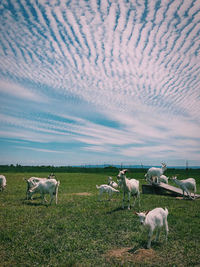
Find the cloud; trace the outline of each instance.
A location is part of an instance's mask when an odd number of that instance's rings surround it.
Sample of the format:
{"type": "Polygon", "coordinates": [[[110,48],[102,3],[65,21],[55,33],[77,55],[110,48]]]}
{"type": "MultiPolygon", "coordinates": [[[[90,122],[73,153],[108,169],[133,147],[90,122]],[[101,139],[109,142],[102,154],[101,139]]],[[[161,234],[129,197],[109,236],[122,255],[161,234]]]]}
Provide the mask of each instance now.
{"type": "Polygon", "coordinates": [[[38,152],[50,153],[61,154],[66,154],[67,152],[68,151],[53,150],[41,148],[30,147],[20,146],[15,146],[15,148],[19,149],[23,149],[30,150],[38,152]]]}
{"type": "MultiPolygon", "coordinates": [[[[67,5],[62,2],[43,2],[39,3],[15,2],[11,10],[6,3],[2,3],[0,40],[1,57],[0,70],[0,93],[3,97],[1,101],[1,130],[0,135],[2,139],[18,139],[30,142],[50,143],[67,145],[71,144],[78,151],[77,146],[83,152],[105,154],[105,158],[113,157],[113,151],[116,157],[155,157],[176,157],[180,154],[185,157],[198,158],[194,143],[198,148],[199,136],[199,116],[200,112],[199,93],[200,77],[199,58],[199,7],[197,1],[190,2],[186,0],[181,2],[173,1],[140,3],[136,1],[100,1],[71,1],[67,5]],[[156,151],[152,156],[150,151],[156,151]],[[181,150],[184,144],[184,152],[181,150]]],[[[59,151],[55,148],[51,151],[59,151]]]]}
{"type": "Polygon", "coordinates": [[[32,90],[18,84],[18,83],[2,80],[0,82],[0,94],[8,95],[14,97],[20,98],[26,100],[37,102],[47,102],[47,97],[44,98],[44,97],[41,92],[38,94],[32,90]]]}

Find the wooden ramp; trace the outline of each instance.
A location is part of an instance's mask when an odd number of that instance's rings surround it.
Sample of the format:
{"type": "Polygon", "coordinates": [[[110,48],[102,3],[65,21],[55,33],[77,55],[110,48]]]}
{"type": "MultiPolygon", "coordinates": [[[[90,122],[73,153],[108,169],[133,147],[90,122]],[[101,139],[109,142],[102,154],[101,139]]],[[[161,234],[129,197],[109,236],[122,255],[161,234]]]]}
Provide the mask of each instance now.
{"type": "MultiPolygon", "coordinates": [[[[148,185],[150,184],[142,185],[142,192],[145,194],[155,194],[166,195],[179,196],[183,196],[182,189],[161,182],[160,184],[156,184],[148,185]]],[[[195,193],[195,198],[200,198],[200,195],[196,194],[195,193]]],[[[185,191],[184,194],[187,198],[187,194],[185,191]]],[[[194,194],[192,193],[191,192],[191,196],[194,197],[194,194]]]]}

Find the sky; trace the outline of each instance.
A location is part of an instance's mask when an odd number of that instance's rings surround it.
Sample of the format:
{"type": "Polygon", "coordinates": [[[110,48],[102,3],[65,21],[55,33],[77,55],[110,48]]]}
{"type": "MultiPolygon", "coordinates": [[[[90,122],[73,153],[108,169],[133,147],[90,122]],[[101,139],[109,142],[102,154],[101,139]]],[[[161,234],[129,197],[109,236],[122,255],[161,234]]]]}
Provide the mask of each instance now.
{"type": "Polygon", "coordinates": [[[159,165],[164,162],[169,166],[184,166],[188,160],[189,166],[200,166],[200,9],[199,0],[131,0],[53,0],[49,1],[39,0],[1,0],[0,6],[0,164],[47,165],[120,164],[136,164],[159,165]]]}

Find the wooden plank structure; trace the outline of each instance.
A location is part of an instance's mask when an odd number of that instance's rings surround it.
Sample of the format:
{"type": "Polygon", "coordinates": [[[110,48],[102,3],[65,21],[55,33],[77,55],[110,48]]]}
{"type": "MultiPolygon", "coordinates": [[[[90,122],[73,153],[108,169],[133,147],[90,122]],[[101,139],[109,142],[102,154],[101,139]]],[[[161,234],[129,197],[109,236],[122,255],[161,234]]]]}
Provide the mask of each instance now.
{"type": "MultiPolygon", "coordinates": [[[[147,194],[153,194],[164,195],[179,196],[183,196],[183,193],[182,189],[161,182],[160,184],[153,183],[152,185],[148,184],[143,184],[142,187],[142,193],[147,194]]],[[[195,198],[200,198],[200,195],[195,193],[195,198]]],[[[188,197],[187,196],[187,193],[185,192],[184,191],[184,196],[188,197]]],[[[191,192],[191,197],[194,197],[194,194],[192,193],[191,192]]]]}

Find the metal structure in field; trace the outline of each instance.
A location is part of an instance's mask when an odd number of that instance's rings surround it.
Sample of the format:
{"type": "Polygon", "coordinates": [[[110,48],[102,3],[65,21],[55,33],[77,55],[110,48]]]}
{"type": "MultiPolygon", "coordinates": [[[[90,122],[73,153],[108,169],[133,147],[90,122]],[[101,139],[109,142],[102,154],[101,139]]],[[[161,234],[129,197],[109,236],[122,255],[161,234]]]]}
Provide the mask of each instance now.
{"type": "MultiPolygon", "coordinates": [[[[183,196],[183,190],[177,187],[166,184],[161,182],[160,184],[153,183],[152,185],[148,184],[143,184],[142,187],[142,193],[147,194],[155,194],[164,195],[179,196],[183,196]]],[[[195,193],[195,198],[200,198],[200,195],[195,193]]],[[[184,191],[184,196],[188,197],[187,196],[187,193],[185,192],[184,191]]],[[[194,194],[192,193],[191,192],[191,197],[194,197],[194,194]]]]}

